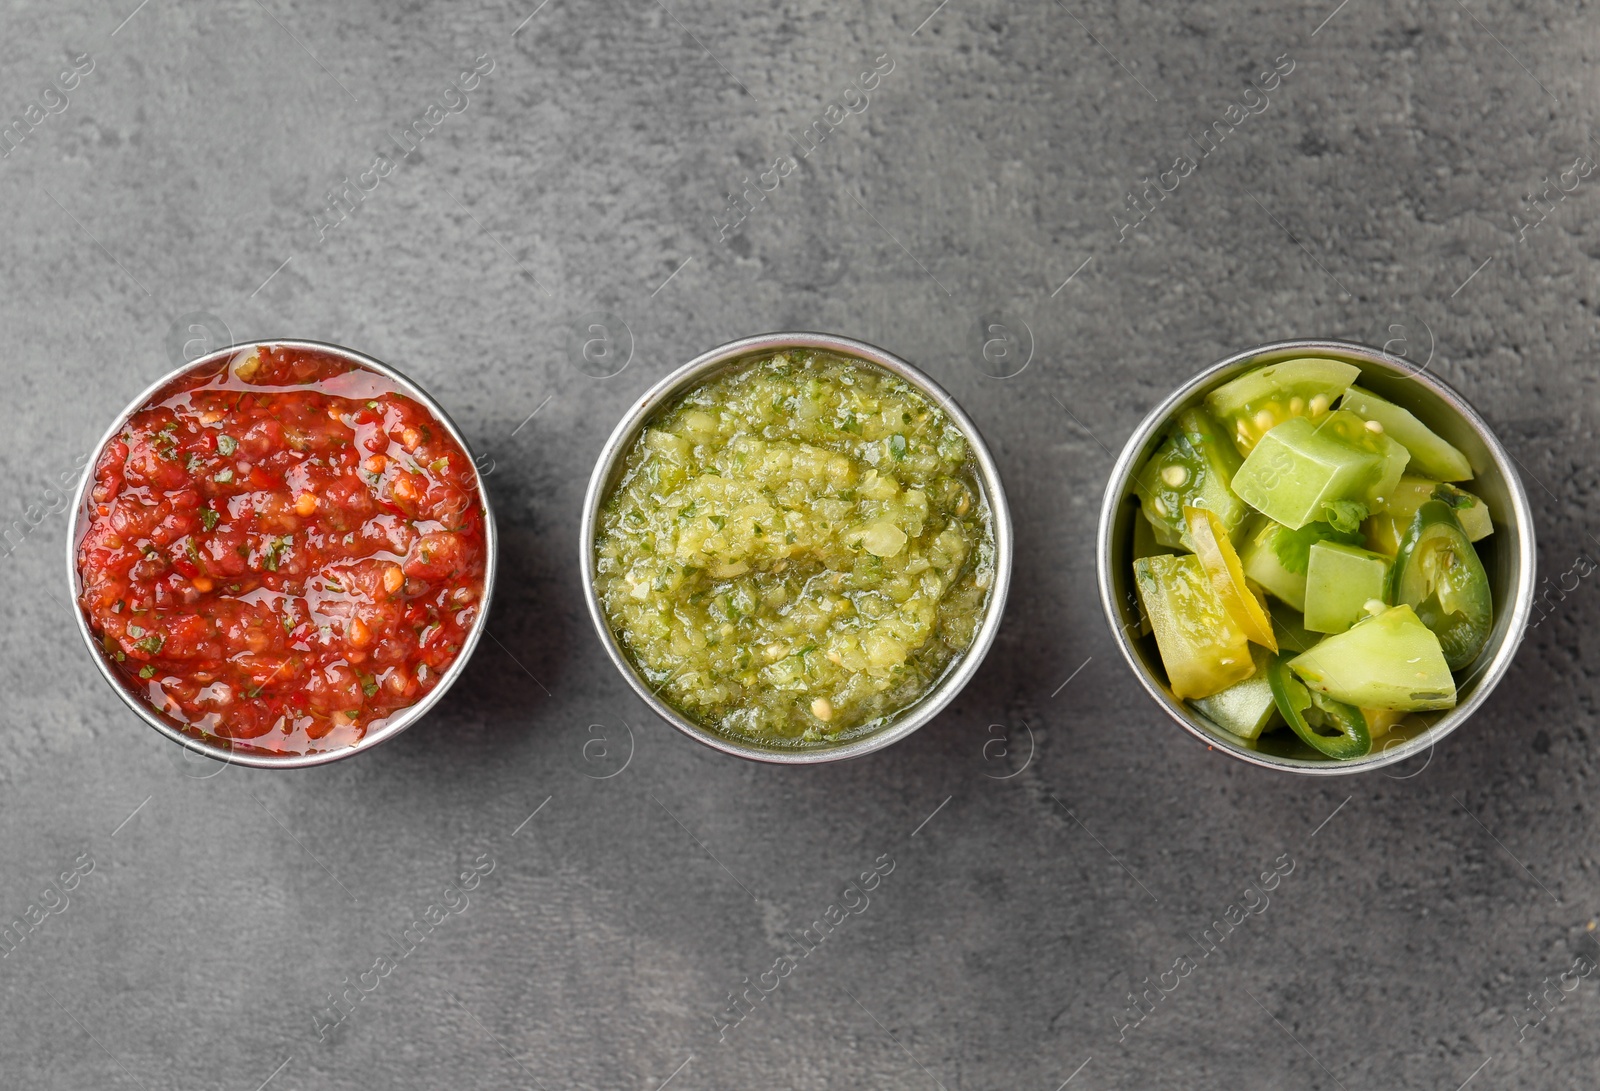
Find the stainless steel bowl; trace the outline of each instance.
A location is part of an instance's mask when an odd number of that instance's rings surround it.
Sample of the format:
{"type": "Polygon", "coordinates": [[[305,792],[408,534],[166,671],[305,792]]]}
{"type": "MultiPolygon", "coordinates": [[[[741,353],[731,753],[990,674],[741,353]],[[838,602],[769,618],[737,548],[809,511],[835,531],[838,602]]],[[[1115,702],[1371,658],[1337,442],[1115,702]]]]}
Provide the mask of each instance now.
{"type": "Polygon", "coordinates": [[[819,333],[793,332],[751,336],[714,348],[670,374],[641,396],[619,422],[600,453],[588,486],[582,516],[580,563],[590,616],[610,658],[635,691],[662,719],[697,741],[728,754],[773,764],[806,764],[837,761],[877,751],[915,732],[949,704],[977,671],[999,628],[1009,587],[1013,549],[1012,523],[998,470],[976,426],[943,389],[922,372],[892,353],[853,339],[819,333]],[[985,616],[968,652],[956,660],[935,688],[885,726],[869,734],[832,746],[798,747],[764,746],[707,731],[676,711],[638,672],[613,635],[596,589],[595,542],[600,506],[620,477],[626,455],[642,428],[659,412],[675,403],[678,397],[749,357],[790,348],[809,348],[865,360],[895,374],[940,405],[961,430],[973,453],[980,485],[992,516],[995,550],[995,573],[985,616]]]}
{"type": "Polygon", "coordinates": [[[469,443],[445,411],[425,390],[394,368],[361,353],[340,346],[307,340],[271,339],[234,345],[208,354],[169,373],[145,389],[123,410],[97,443],[74,497],[66,551],[69,590],[78,629],[102,675],[127,705],[155,730],[186,748],[222,762],[260,768],[301,768],[335,761],[369,749],[401,733],[438,704],[466,666],[487,623],[496,572],[497,534],[492,507],[474,461],[474,478],[484,507],[486,560],[482,606],[458,656],[433,689],[417,703],[395,713],[351,747],[297,754],[274,754],[230,747],[225,739],[192,736],[133,692],[109,663],[78,602],[80,587],[76,551],[85,531],[86,499],[101,450],[118,434],[131,416],[178,378],[268,345],[313,350],[343,359],[388,378],[411,398],[423,406],[446,428],[470,460],[473,456],[469,443]]]}
{"type": "Polygon", "coordinates": [[[1536,578],[1534,526],[1527,499],[1513,462],[1484,421],[1458,393],[1431,374],[1405,360],[1361,344],[1329,340],[1296,340],[1271,343],[1230,356],[1198,373],[1148,414],[1127,442],[1111,474],[1102,506],[1097,543],[1097,568],[1102,603],[1117,645],[1146,691],[1180,725],[1210,747],[1256,765],[1310,775],[1339,775],[1379,768],[1419,754],[1456,729],[1480,707],[1508,669],[1529,619],[1536,578]],[[1485,500],[1494,521],[1494,534],[1478,543],[1493,590],[1495,625],[1484,650],[1458,683],[1459,702],[1455,708],[1437,713],[1413,714],[1368,756],[1350,761],[1318,760],[1254,751],[1172,695],[1152,637],[1141,637],[1139,609],[1131,580],[1131,535],[1138,508],[1130,490],[1134,474],[1161,442],[1168,424],[1181,410],[1200,404],[1209,391],[1250,368],[1303,356],[1334,357],[1361,368],[1360,384],[1406,408],[1467,455],[1476,477],[1467,487],[1485,500]]]}

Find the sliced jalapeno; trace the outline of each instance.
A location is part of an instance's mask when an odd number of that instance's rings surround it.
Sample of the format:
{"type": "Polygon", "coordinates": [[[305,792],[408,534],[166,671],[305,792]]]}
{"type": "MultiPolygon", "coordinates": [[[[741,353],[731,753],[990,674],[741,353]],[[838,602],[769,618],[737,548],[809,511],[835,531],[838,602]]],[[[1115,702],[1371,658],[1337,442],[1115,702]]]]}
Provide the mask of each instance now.
{"type": "Polygon", "coordinates": [[[1449,503],[1431,499],[1420,505],[1400,544],[1392,574],[1392,602],[1412,606],[1419,618],[1438,638],[1450,669],[1459,671],[1474,662],[1486,642],[1493,622],[1492,592],[1483,566],[1449,503]]]}
{"type": "Polygon", "coordinates": [[[1286,656],[1274,655],[1269,662],[1267,672],[1275,703],[1289,726],[1302,741],[1330,758],[1344,760],[1365,756],[1371,749],[1371,737],[1366,720],[1358,708],[1309,689],[1289,671],[1286,656]]]}

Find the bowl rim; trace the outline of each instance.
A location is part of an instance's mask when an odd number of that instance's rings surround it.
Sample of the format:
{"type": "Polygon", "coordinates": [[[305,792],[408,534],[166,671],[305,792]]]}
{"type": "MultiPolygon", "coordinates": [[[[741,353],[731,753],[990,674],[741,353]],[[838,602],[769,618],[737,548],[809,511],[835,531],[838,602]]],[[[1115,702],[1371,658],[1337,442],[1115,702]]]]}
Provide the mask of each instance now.
{"type": "Polygon", "coordinates": [[[290,338],[260,338],[235,343],[207,353],[172,370],[144,388],[117,416],[97,441],[74,492],[65,550],[70,604],[80,634],[103,678],[133,711],[164,736],[190,750],[227,764],[274,769],[311,767],[337,761],[368,750],[399,735],[431,710],[444,696],[464,670],[488,624],[497,567],[498,535],[492,503],[470,445],[450,415],[422,386],[392,366],[356,350],[327,342],[290,338]],[[354,745],[331,750],[277,755],[262,752],[238,751],[185,733],[131,691],[115,672],[93,634],[79,599],[77,547],[84,531],[85,497],[101,454],[131,417],[167,386],[185,375],[252,350],[270,346],[312,350],[340,358],[382,375],[423,406],[445,427],[470,461],[485,519],[485,570],[481,609],[457,656],[433,689],[423,699],[391,715],[376,732],[367,733],[354,745]]]}
{"type": "Polygon", "coordinates": [[[1126,442],[1110,474],[1102,502],[1096,539],[1096,566],[1102,609],[1121,655],[1148,695],[1191,735],[1209,747],[1256,766],[1309,776],[1340,776],[1366,772],[1400,762],[1431,748],[1459,727],[1483,704],[1507,671],[1525,635],[1537,576],[1535,525],[1517,465],[1485,421],[1461,394],[1439,377],[1405,359],[1358,342],[1317,338],[1274,341],[1236,352],[1200,370],[1149,411],[1126,442]],[[1117,512],[1127,495],[1138,455],[1184,404],[1217,382],[1223,375],[1263,356],[1301,353],[1362,361],[1416,381],[1433,392],[1479,436],[1505,481],[1517,534],[1518,578],[1507,603],[1500,608],[1510,610],[1510,620],[1470,696],[1423,731],[1394,746],[1351,761],[1317,761],[1268,755],[1234,743],[1200,726],[1142,664],[1122,623],[1122,612],[1113,592],[1113,535],[1117,512]]]}
{"type": "Polygon", "coordinates": [[[622,416],[599,453],[586,490],[582,513],[579,546],[584,595],[590,618],[611,661],[633,689],[657,715],[684,734],[713,749],[753,761],[785,765],[807,765],[846,760],[878,751],[912,734],[939,714],[962,690],[979,669],[1003,621],[1013,564],[1013,526],[999,470],[976,424],[935,380],[894,353],[860,340],[821,332],[787,331],[747,336],[716,346],[670,372],[637,398],[622,416]],[[659,696],[634,669],[609,626],[596,586],[594,546],[600,505],[621,463],[643,426],[677,397],[750,356],[790,348],[811,348],[857,358],[894,374],[937,403],[960,429],[977,464],[979,483],[990,508],[995,550],[994,578],[982,623],[969,648],[954,662],[935,687],[882,728],[839,745],[800,749],[767,748],[720,735],[694,724],[659,696]]]}

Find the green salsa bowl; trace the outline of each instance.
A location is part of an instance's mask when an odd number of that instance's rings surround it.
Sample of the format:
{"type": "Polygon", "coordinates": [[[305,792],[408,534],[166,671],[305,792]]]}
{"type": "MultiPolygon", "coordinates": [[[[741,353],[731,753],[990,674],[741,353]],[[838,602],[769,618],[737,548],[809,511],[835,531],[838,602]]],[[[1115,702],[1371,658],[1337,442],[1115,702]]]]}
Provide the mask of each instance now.
{"type": "Polygon", "coordinates": [[[859,341],[817,333],[778,333],[745,338],[713,349],[666,377],[633,405],[606,442],[589,483],[582,520],[581,562],[589,610],[607,653],[635,691],[666,721],[704,745],[753,760],[785,765],[836,761],[879,750],[916,730],[949,704],[976,672],[1000,625],[1012,566],[1012,525],[998,471],[973,422],[934,381],[895,355],[859,341]]]}
{"type": "Polygon", "coordinates": [[[1117,645],[1145,691],[1177,723],[1208,747],[1255,765],[1306,775],[1337,775],[1362,772],[1431,753],[1432,747],[1480,708],[1509,667],[1529,622],[1534,592],[1536,560],[1533,519],[1514,461],[1479,415],[1461,395],[1422,367],[1366,345],[1332,340],[1292,340],[1267,344],[1232,355],[1195,375],[1150,412],[1128,440],[1112,472],[1103,501],[1097,540],[1097,568],[1102,604],[1117,645]],[[1208,393],[1240,375],[1263,366],[1300,358],[1332,359],[1357,366],[1360,386],[1406,409],[1465,455],[1472,469],[1471,489],[1484,500],[1494,529],[1482,543],[1482,560],[1494,603],[1494,623],[1480,654],[1457,678],[1458,703],[1448,710],[1410,713],[1364,756],[1342,761],[1323,756],[1285,732],[1262,736],[1254,749],[1174,694],[1153,636],[1141,635],[1141,615],[1133,576],[1134,535],[1140,509],[1133,481],[1181,412],[1202,405],[1208,393]]]}

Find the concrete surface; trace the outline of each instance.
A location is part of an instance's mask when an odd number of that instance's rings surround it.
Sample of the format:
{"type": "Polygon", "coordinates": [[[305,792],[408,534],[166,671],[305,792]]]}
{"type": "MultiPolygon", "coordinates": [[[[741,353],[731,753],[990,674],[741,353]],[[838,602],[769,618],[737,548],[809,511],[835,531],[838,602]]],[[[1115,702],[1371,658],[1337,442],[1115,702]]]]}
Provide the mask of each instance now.
{"type": "Polygon", "coordinates": [[[1560,174],[1595,146],[1594,10],[1549,2],[1161,4],[972,0],[871,5],[683,0],[407,3],[11,3],[0,18],[0,118],[37,119],[0,143],[0,293],[6,393],[0,405],[0,506],[26,529],[0,565],[4,711],[0,715],[0,916],[44,919],[0,966],[0,1084],[7,1088],[947,1088],[1528,1088],[1594,1087],[1600,1076],[1595,812],[1598,588],[1573,562],[1597,556],[1597,177],[1560,174]],[[1485,710],[1423,763],[1335,783],[1310,783],[1229,763],[1164,721],[1114,653],[1095,593],[1090,541],[1110,455],[1162,393],[1204,364],[1250,343],[1304,334],[1389,342],[1467,393],[1524,465],[1553,605],[1485,710]],[[652,719],[605,659],[581,608],[575,555],[581,490],[602,440],[629,400],[673,366],[725,339],[785,326],[839,331],[890,347],[934,373],[978,420],[1003,467],[1018,525],[1017,583],[1000,641],[960,701],[910,741],[843,768],[767,769],[714,754],[652,719]],[[391,745],[332,768],[273,775],[192,762],[123,709],[85,656],[68,617],[57,484],[130,396],[192,349],[227,334],[332,339],[391,361],[430,386],[488,458],[505,553],[493,632],[442,709],[391,745]],[[778,964],[777,989],[741,1014],[732,999],[778,964]],[[369,189],[339,219],[327,196],[346,179],[369,189]],[[843,921],[809,952],[799,938],[833,906],[843,921]],[[1154,1011],[1135,1024],[1128,993],[1163,983],[1154,1011]],[[746,181],[774,191],[732,214],[728,194],[746,181]],[[1245,904],[1244,923],[1218,944],[1205,931],[1245,904]]]}

